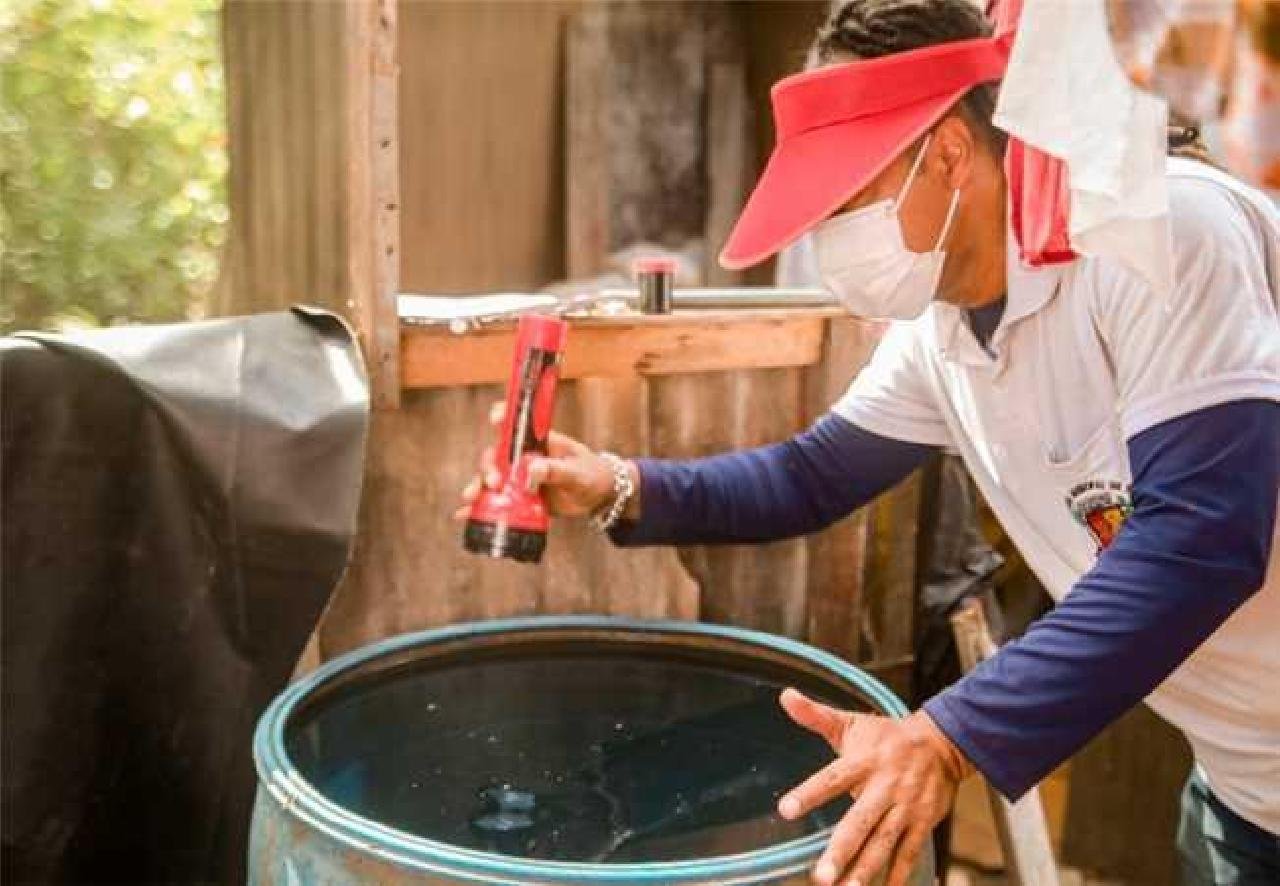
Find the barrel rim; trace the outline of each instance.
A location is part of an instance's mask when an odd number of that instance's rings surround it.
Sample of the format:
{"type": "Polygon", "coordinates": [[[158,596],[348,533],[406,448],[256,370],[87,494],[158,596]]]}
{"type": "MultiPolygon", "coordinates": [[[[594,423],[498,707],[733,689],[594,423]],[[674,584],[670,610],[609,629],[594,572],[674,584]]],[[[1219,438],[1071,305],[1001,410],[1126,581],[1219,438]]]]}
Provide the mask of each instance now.
{"type": "Polygon", "coordinates": [[[285,728],[293,712],[307,697],[333,679],[381,657],[394,655],[415,647],[487,635],[558,630],[604,630],[653,634],[701,635],[756,646],[804,660],[849,682],[883,714],[900,719],[909,712],[903,702],[875,677],[832,654],[801,641],[751,629],[691,621],[651,620],[589,615],[512,617],[468,622],[394,636],[338,656],[288,687],[270,704],[258,722],[253,741],[254,764],[261,785],[284,812],[345,845],[412,870],[477,882],[515,884],[555,882],[607,883],[726,884],[759,882],[760,876],[785,876],[803,871],[815,862],[830,836],[832,827],[795,839],[741,853],[690,860],[609,864],[521,858],[461,847],[409,833],[365,817],[334,803],[313,787],[291,762],[285,745],[285,728]]]}

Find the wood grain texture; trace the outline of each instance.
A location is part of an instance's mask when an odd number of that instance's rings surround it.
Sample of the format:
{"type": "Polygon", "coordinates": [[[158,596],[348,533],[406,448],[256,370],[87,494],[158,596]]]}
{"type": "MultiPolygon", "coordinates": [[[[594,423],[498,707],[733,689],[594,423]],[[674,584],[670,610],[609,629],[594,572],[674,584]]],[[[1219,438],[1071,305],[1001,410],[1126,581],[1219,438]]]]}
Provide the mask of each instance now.
{"type": "Polygon", "coordinates": [[[703,235],[705,243],[704,276],[708,285],[739,285],[744,278],[742,272],[721,268],[717,258],[749,194],[756,175],[755,115],[748,90],[748,64],[745,40],[744,10],[723,3],[706,7],[706,120],[705,125],[707,198],[703,235]]]}
{"type": "Polygon", "coordinates": [[[283,309],[302,301],[341,311],[348,310],[347,258],[348,254],[346,109],[349,91],[344,67],[346,9],[342,3],[297,3],[278,0],[229,0],[223,8],[223,51],[228,111],[229,196],[231,219],[212,311],[223,315],[283,309]]]}
{"type": "MultiPolygon", "coordinates": [[[[1011,886],[1058,886],[1060,881],[1045,813],[1038,788],[1032,788],[1016,802],[1010,802],[987,784],[988,796],[1011,886]]],[[[990,632],[981,600],[971,598],[963,603],[949,618],[962,671],[967,673],[998,651],[990,632]]]]}
{"type": "Polygon", "coordinates": [[[402,199],[402,291],[467,293],[537,288],[564,276],[563,100],[564,36],[566,19],[581,4],[567,0],[485,0],[481,2],[402,2],[399,7],[401,86],[399,97],[402,199]]]}
{"type": "MultiPolygon", "coordinates": [[[[755,169],[762,169],[774,146],[774,135],[769,94],[773,84],[783,77],[803,69],[808,46],[825,18],[830,4],[825,0],[754,0],[736,6],[741,16],[748,60],[748,94],[753,113],[754,140],[756,152],[755,169]]],[[[753,284],[770,284],[774,278],[774,261],[770,260],[746,271],[743,278],[753,284]]]]}
{"type": "MultiPolygon", "coordinates": [[[[564,267],[559,74],[561,23],[574,4],[497,2],[480,4],[403,4],[400,9],[404,75],[401,83],[404,285],[414,291],[472,291],[540,286],[561,275],[564,267]]],[[[361,536],[355,563],[320,627],[320,658],[397,631],[469,619],[533,613],[599,612],[640,617],[697,618],[699,589],[681,567],[673,549],[617,551],[580,521],[555,521],[541,568],[476,557],[461,550],[460,528],[447,519],[491,434],[485,414],[501,393],[497,385],[406,391],[401,410],[375,416],[361,536]]],[[[556,426],[596,447],[631,453],[649,450],[647,386],[637,379],[590,379],[564,384],[558,397],[556,426]]],[[[453,353],[446,358],[458,368],[474,361],[501,369],[481,374],[505,380],[510,355],[508,339],[485,356],[453,353]]],[[[407,367],[432,343],[417,330],[405,330],[407,367]]],[[[598,270],[602,254],[588,259],[589,274],[598,270]]]]}
{"type": "Polygon", "coordinates": [[[917,471],[892,489],[884,493],[868,507],[870,537],[864,579],[862,604],[859,608],[860,653],[856,659],[873,667],[889,681],[891,688],[904,697],[909,697],[910,668],[914,647],[914,614],[918,574],[917,551],[921,491],[920,472],[917,471]]]}
{"type": "Polygon", "coordinates": [[[705,30],[706,4],[680,1],[651,3],[624,0],[583,6],[570,23],[566,56],[566,143],[567,271],[572,278],[601,273],[610,254],[642,241],[680,249],[688,241],[701,239],[705,220],[704,109],[706,86],[705,30]]]}
{"type": "MultiPolygon", "coordinates": [[[[554,521],[543,565],[536,567],[470,555],[461,548],[461,526],[449,520],[460,491],[473,473],[480,450],[491,442],[487,410],[502,395],[498,386],[406,392],[401,409],[373,415],[359,539],[352,567],[334,596],[319,629],[319,653],[322,660],[391,634],[467,620],[542,613],[602,613],[645,618],[696,618],[698,587],[683,574],[671,549],[619,551],[582,521],[554,521]]],[[[557,402],[556,426],[598,447],[629,443],[621,434],[640,425],[634,415],[608,414],[579,405],[584,396],[579,383],[566,383],[557,402]]]]}
{"type": "MultiPolygon", "coordinates": [[[[652,376],[749,368],[805,367],[819,361],[824,330],[824,313],[802,309],[793,311],[682,312],[674,315],[573,320],[565,352],[561,378],[652,376]]],[[[456,335],[438,327],[410,326],[402,330],[403,382],[406,389],[504,382],[509,373],[515,330],[508,323],[456,335]]]]}
{"type": "MultiPolygon", "coordinates": [[[[678,246],[681,238],[665,239],[663,232],[679,215],[688,231],[688,220],[702,210],[698,192],[671,191],[669,182],[691,176],[700,166],[700,144],[689,137],[700,132],[700,28],[697,10],[687,3],[641,5],[630,3],[591,4],[578,10],[569,24],[566,52],[565,91],[564,199],[566,211],[565,267],[570,278],[590,277],[607,272],[613,252],[646,239],[678,246]],[[671,68],[662,64],[673,41],[685,49],[671,68]]],[[[615,452],[638,454],[653,451],[654,388],[646,378],[609,372],[615,378],[591,378],[580,383],[579,406],[590,433],[615,452]]],[[[654,579],[657,584],[694,587],[695,618],[699,612],[703,587],[685,571],[674,550],[669,550],[654,579]]],[[[669,340],[659,324],[647,328],[653,348],[664,349],[669,340]]],[[[585,352],[600,367],[603,361],[619,365],[608,347],[585,352]]],[[[634,351],[623,364],[649,361],[634,351]]],[[[619,587],[618,596],[624,600],[636,591],[619,587]]],[[[566,353],[566,371],[577,372],[566,353]]]]}
{"type": "MultiPolygon", "coordinates": [[[[400,278],[403,290],[464,293],[540,287],[567,274],[597,274],[617,245],[652,238],[675,245],[703,237],[712,257],[758,167],[758,146],[734,135],[754,122],[767,129],[767,106],[760,103],[760,72],[790,69],[793,59],[756,54],[752,34],[767,55],[785,43],[770,28],[807,33],[810,25],[788,24],[784,4],[605,4],[593,46],[573,46],[568,23],[581,2],[403,2],[395,8],[401,74],[398,89],[400,278]]],[[[535,612],[608,612],[625,615],[717,619],[817,640],[855,660],[869,648],[884,649],[861,612],[866,516],[856,515],[813,539],[757,547],[618,551],[577,523],[557,523],[541,570],[466,555],[448,515],[490,434],[485,415],[499,388],[478,385],[404,391],[400,409],[375,414],[355,561],[322,621],[312,662],[392,633],[471,618],[535,612]]],[[[376,229],[392,218],[375,175],[366,180],[373,222],[353,232],[349,150],[352,86],[344,74],[350,37],[343,3],[230,2],[226,8],[233,217],[222,310],[266,310],[306,300],[351,312],[349,244],[392,238],[376,229]]],[[[632,358],[629,365],[646,371],[785,363],[786,367],[569,381],[558,400],[557,427],[624,454],[691,455],[772,442],[797,431],[829,405],[868,354],[875,330],[836,324],[800,335],[802,355],[773,359],[786,336],[766,327],[724,329],[712,348],[686,346],[689,358],[632,358]]],[[[371,105],[370,133],[386,122],[371,105]]],[[[665,337],[650,349],[666,356],[671,346],[665,337]]]]}
{"type": "Polygon", "coordinates": [[[608,108],[612,100],[611,82],[603,73],[609,69],[608,16],[606,8],[579,10],[568,22],[565,76],[564,204],[566,209],[564,254],[566,276],[571,279],[588,278],[600,273],[613,247],[611,228],[611,169],[607,155],[611,144],[608,132],[608,108]]]}
{"type": "Polygon", "coordinates": [[[344,312],[359,332],[376,405],[393,407],[398,397],[399,334],[394,297],[399,285],[398,144],[396,137],[396,5],[390,0],[342,3],[231,0],[223,12],[224,56],[228,94],[231,224],[214,303],[214,313],[231,314],[284,309],[295,303],[309,303],[344,312]]]}
{"type": "MultiPolygon", "coordinates": [[[[851,661],[864,661],[862,611],[864,604],[869,538],[868,509],[864,508],[808,540],[807,611],[807,635],[810,641],[851,661]]],[[[847,388],[859,368],[866,363],[883,330],[882,324],[869,323],[847,316],[831,319],[827,328],[822,360],[804,373],[805,418],[811,421],[824,414],[847,388]]]]}
{"type": "Polygon", "coordinates": [[[348,310],[361,339],[374,409],[397,408],[400,398],[399,322],[395,304],[399,285],[399,146],[396,96],[398,88],[396,9],[395,0],[372,0],[345,3],[346,164],[347,272],[348,310]]]}
{"type": "Polygon", "coordinates": [[[1161,884],[1178,882],[1178,864],[1174,843],[1179,813],[1179,795],[1191,767],[1191,756],[1184,737],[1144,705],[1139,705],[1106,729],[1073,758],[1062,862],[1095,878],[1135,884],[1161,884]]]}
{"type": "MultiPolygon", "coordinates": [[[[627,2],[585,8],[571,24],[567,76],[566,204],[569,208],[567,266],[572,275],[592,275],[606,270],[610,253],[645,241],[677,249],[699,240],[710,264],[708,238],[720,235],[740,206],[742,182],[751,176],[742,134],[732,128],[746,116],[742,101],[742,50],[734,8],[720,4],[627,2]],[[734,139],[736,144],[711,143],[712,117],[716,139],[734,139]]],[[[607,411],[627,401],[648,403],[644,418],[653,447],[634,451],[682,458],[777,440],[795,431],[800,421],[798,373],[781,369],[698,376],[671,376],[670,369],[807,366],[820,355],[822,325],[756,326],[750,321],[721,326],[709,320],[682,343],[661,335],[645,343],[638,329],[632,336],[655,356],[647,360],[649,380],[620,385],[597,381],[595,407],[607,411]]],[[[768,546],[683,548],[679,557],[701,589],[700,617],[802,636],[804,627],[803,542],[791,541],[768,546]]]]}

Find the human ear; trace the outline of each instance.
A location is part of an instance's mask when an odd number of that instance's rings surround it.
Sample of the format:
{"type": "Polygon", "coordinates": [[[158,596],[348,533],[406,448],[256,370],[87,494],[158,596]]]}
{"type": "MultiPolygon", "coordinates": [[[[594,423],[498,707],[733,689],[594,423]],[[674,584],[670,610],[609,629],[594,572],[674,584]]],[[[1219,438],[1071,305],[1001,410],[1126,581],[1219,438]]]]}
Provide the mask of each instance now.
{"type": "Polygon", "coordinates": [[[963,189],[973,176],[978,147],[973,132],[964,120],[954,114],[946,117],[935,130],[934,141],[928,160],[932,173],[951,190],[963,189]]]}

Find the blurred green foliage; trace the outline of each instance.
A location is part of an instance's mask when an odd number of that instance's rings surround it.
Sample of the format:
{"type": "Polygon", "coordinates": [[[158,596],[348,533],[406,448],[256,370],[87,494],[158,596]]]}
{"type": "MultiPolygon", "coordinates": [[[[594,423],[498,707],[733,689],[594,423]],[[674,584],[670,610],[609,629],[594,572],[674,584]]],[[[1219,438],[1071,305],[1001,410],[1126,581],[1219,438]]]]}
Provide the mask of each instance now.
{"type": "Polygon", "coordinates": [[[184,319],[199,315],[218,271],[218,258],[228,218],[225,189],[227,164],[218,0],[0,0],[0,330],[184,319]]]}

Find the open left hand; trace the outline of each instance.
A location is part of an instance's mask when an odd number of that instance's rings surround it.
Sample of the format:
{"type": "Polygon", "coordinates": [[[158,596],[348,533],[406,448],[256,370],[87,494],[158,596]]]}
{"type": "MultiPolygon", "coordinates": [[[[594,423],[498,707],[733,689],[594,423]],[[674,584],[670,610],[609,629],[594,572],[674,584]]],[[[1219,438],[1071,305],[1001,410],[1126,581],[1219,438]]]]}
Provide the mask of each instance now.
{"type": "Polygon", "coordinates": [[[891,861],[886,886],[905,886],[912,869],[934,826],[948,813],[959,782],[974,769],[923,710],[900,720],[839,710],[813,701],[794,689],[786,689],[779,700],[793,721],[826,739],[838,756],[834,761],[779,799],[778,813],[789,820],[802,816],[845,793],[855,794],[855,803],[836,825],[827,848],[814,870],[813,880],[823,886],[864,886],[891,861]]]}

